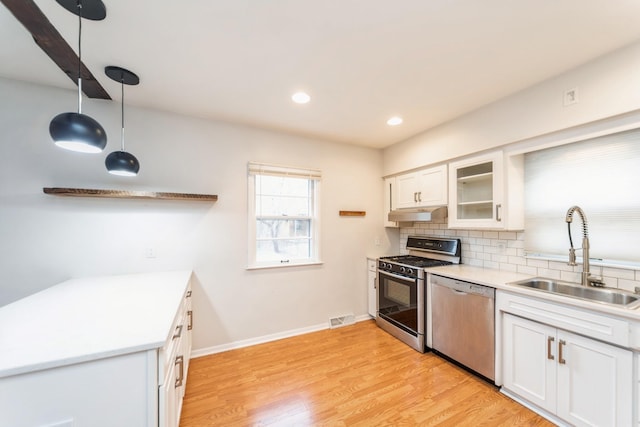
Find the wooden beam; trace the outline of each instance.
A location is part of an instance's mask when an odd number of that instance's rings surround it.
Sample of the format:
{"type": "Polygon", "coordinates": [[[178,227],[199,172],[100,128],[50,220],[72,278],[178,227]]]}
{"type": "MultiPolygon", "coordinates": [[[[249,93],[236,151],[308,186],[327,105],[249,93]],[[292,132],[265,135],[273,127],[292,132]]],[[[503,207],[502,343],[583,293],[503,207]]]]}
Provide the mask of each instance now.
{"type": "MultiPolygon", "coordinates": [[[[35,42],[54,62],[73,82],[77,85],[78,73],[78,56],[38,7],[33,0],[0,0],[14,16],[31,34],[35,42]]],[[[88,98],[111,99],[108,93],[95,78],[89,69],[82,62],[81,66],[82,90],[88,98]]]]}

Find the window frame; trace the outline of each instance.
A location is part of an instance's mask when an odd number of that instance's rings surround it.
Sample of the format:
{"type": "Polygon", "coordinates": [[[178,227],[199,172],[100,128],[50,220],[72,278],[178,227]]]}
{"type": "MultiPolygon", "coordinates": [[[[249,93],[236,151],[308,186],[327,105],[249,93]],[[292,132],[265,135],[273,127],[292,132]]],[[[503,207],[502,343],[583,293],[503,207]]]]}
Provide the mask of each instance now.
{"type": "Polygon", "coordinates": [[[321,264],[320,251],[320,198],[321,172],[317,170],[252,162],[248,162],[247,170],[248,220],[248,264],[247,269],[277,268],[297,266],[321,264]],[[309,235],[310,245],[310,258],[257,261],[257,249],[259,240],[257,234],[257,222],[259,217],[292,220],[310,220],[310,231],[309,235]],[[256,176],[274,176],[286,178],[299,178],[308,179],[312,188],[310,193],[311,203],[309,216],[266,215],[258,216],[256,210],[256,176]]]}

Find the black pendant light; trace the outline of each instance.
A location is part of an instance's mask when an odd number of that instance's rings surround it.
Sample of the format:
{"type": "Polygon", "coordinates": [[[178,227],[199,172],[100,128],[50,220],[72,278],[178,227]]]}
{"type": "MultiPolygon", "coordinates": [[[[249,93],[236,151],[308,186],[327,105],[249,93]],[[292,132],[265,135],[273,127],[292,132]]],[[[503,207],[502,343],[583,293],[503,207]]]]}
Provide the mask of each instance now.
{"type": "Polygon", "coordinates": [[[101,0],[57,0],[57,2],[68,10],[78,15],[79,19],[78,48],[78,112],[61,113],[52,119],[49,129],[52,138],[57,146],[74,151],[89,153],[100,153],[106,145],[107,140],[104,128],[94,119],[82,113],[81,43],[82,21],[83,17],[94,20],[103,20],[106,16],[106,9],[101,0]],[[84,3],[87,8],[82,8],[84,3]]]}
{"type": "Polygon", "coordinates": [[[124,142],[124,84],[131,85],[135,85],[139,84],[139,79],[137,75],[123,68],[115,66],[107,66],[104,73],[113,80],[121,83],[121,121],[122,125],[121,130],[121,150],[110,153],[107,157],[105,161],[106,168],[111,174],[123,176],[134,176],[138,173],[140,166],[138,161],[135,156],[125,151],[124,142]]]}

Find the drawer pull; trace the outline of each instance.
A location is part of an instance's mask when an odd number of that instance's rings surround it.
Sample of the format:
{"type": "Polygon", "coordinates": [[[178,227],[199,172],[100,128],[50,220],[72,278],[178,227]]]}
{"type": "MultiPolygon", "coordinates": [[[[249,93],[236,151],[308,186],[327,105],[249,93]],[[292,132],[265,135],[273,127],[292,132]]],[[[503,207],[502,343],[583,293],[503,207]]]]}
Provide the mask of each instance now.
{"type": "Polygon", "coordinates": [[[555,338],[551,336],[550,335],[547,339],[547,356],[548,360],[553,360],[555,359],[553,354],[552,353],[552,344],[555,340],[555,338]]]}
{"type": "Polygon", "coordinates": [[[192,330],[193,326],[193,311],[188,309],[187,314],[189,318],[187,330],[192,330]]]}
{"type": "Polygon", "coordinates": [[[176,331],[178,331],[173,335],[172,339],[180,338],[180,337],[182,333],[183,325],[181,324],[176,327],[176,331]]]}
{"type": "Polygon", "coordinates": [[[178,366],[179,364],[178,377],[175,381],[175,388],[177,388],[183,385],[184,375],[184,357],[182,356],[177,356],[175,360],[175,365],[178,366]]]}
{"type": "Polygon", "coordinates": [[[563,357],[563,346],[566,345],[566,341],[562,340],[559,340],[559,344],[558,346],[559,352],[559,356],[558,363],[561,364],[566,364],[566,361],[563,357]]]}

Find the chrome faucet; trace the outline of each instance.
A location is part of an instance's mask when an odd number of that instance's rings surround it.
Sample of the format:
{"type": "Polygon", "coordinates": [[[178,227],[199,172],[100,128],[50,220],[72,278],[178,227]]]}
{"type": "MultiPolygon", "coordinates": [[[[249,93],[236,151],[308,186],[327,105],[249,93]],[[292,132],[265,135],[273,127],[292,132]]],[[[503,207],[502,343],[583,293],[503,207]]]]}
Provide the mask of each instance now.
{"type": "Polygon", "coordinates": [[[581,283],[582,286],[597,286],[601,287],[605,285],[601,278],[591,276],[589,260],[589,250],[590,248],[588,236],[588,224],[586,216],[583,210],[577,206],[572,206],[567,212],[565,221],[566,220],[568,227],[568,232],[570,244],[568,265],[573,266],[577,266],[576,256],[571,234],[571,225],[574,212],[578,213],[581,219],[583,232],[582,247],[581,246],[583,262],[582,264],[581,283]]]}

